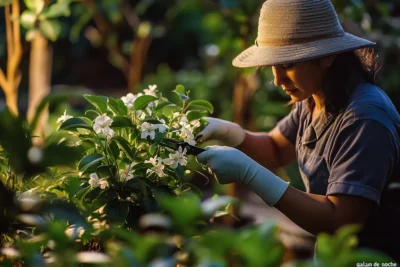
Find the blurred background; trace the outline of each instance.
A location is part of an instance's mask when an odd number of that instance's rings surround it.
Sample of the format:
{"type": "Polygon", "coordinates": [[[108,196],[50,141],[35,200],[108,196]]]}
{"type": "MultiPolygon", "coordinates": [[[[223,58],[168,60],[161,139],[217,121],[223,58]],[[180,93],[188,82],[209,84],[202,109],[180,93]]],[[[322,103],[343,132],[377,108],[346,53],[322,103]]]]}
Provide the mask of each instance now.
{"type": "MultiPolygon", "coordinates": [[[[15,112],[30,119],[40,100],[51,92],[70,91],[81,91],[108,96],[121,97],[129,92],[136,93],[154,83],[167,98],[178,83],[190,90],[191,98],[208,100],[215,106],[214,117],[235,121],[248,130],[268,131],[291,110],[284,105],[290,100],[281,89],[274,87],[271,68],[264,68],[258,75],[254,69],[235,69],[231,64],[233,58],[244,49],[253,44],[256,38],[259,11],[263,1],[254,0],[96,0],[0,0],[0,35],[0,85],[2,89],[0,99],[0,106],[10,105],[15,112]]],[[[379,85],[390,96],[396,107],[400,107],[400,76],[397,71],[400,58],[400,0],[332,0],[343,26],[349,32],[376,42],[377,50],[383,64],[383,70],[379,85]]],[[[37,135],[45,135],[56,127],[55,121],[66,110],[73,115],[78,115],[86,109],[84,102],[75,101],[53,110],[42,118],[42,124],[38,126],[37,135]]],[[[286,169],[286,174],[297,188],[304,189],[295,164],[286,169]]],[[[264,214],[253,205],[250,213],[264,214]]]]}

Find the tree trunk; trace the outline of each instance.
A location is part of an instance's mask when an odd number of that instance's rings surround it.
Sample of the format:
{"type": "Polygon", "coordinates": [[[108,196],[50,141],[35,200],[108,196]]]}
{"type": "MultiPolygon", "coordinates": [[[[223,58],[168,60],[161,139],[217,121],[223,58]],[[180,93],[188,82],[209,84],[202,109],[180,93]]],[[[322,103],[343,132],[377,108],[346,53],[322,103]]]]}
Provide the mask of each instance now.
{"type": "Polygon", "coordinates": [[[20,115],[19,114],[18,109],[18,89],[16,84],[12,81],[8,81],[6,86],[7,87],[3,88],[5,94],[6,102],[7,107],[8,107],[12,114],[13,114],[16,116],[20,115]]]}
{"type": "MultiPolygon", "coordinates": [[[[44,97],[45,97],[50,93],[51,87],[52,52],[52,48],[46,38],[38,33],[31,43],[30,63],[29,70],[29,99],[27,117],[30,124],[32,122],[38,106],[44,97]]],[[[33,131],[33,143],[37,145],[43,144],[44,140],[48,117],[48,110],[47,108],[43,110],[36,127],[33,131]]]]}

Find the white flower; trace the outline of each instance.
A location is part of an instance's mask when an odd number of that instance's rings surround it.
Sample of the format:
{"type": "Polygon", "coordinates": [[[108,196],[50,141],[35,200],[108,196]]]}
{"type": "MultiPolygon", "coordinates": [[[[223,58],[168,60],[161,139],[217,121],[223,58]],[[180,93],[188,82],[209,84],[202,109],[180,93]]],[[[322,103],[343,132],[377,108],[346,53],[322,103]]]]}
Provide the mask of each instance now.
{"type": "Polygon", "coordinates": [[[106,137],[108,141],[113,137],[116,135],[114,130],[113,130],[110,128],[105,128],[103,131],[103,133],[106,137]]]}
{"type": "Polygon", "coordinates": [[[139,110],[135,111],[135,117],[140,119],[143,120],[144,120],[146,116],[145,112],[142,111],[142,110],[139,110]]]}
{"type": "Polygon", "coordinates": [[[74,117],[66,114],[66,110],[65,110],[63,115],[57,119],[57,123],[62,123],[71,118],[72,118],[74,117]]]}
{"type": "Polygon", "coordinates": [[[153,113],[151,109],[148,107],[146,107],[146,111],[150,117],[151,115],[152,117],[152,113],[153,113]]]}
{"type": "Polygon", "coordinates": [[[197,120],[192,120],[190,123],[192,127],[192,129],[194,129],[200,127],[200,120],[196,119],[197,120]]]}
{"type": "Polygon", "coordinates": [[[1,254],[8,258],[13,259],[21,257],[21,253],[16,249],[12,247],[5,247],[7,248],[3,248],[0,250],[1,254]]]}
{"type": "Polygon", "coordinates": [[[121,99],[124,103],[126,107],[127,106],[129,108],[133,107],[134,101],[139,97],[143,95],[142,93],[139,93],[135,95],[131,93],[129,93],[125,96],[121,97],[121,99]]]}
{"type": "Polygon", "coordinates": [[[100,179],[99,178],[97,174],[96,173],[92,173],[91,175],[90,173],[89,185],[90,183],[91,188],[93,188],[98,187],[100,179]]]}
{"type": "Polygon", "coordinates": [[[145,122],[140,127],[142,132],[141,134],[141,138],[144,139],[148,137],[146,136],[150,136],[150,138],[152,141],[155,137],[155,129],[151,123],[145,122]]]}
{"type": "Polygon", "coordinates": [[[92,189],[93,188],[100,187],[101,189],[105,189],[110,186],[106,178],[100,179],[96,173],[91,173],[90,176],[89,183],[92,189]]]}
{"type": "Polygon", "coordinates": [[[102,115],[97,117],[96,118],[93,127],[94,131],[97,133],[102,133],[106,135],[110,135],[112,132],[111,128],[110,130],[111,123],[112,125],[113,120],[105,114],[102,115]]]}
{"type": "Polygon", "coordinates": [[[141,134],[141,138],[144,139],[148,137],[146,136],[150,136],[150,138],[152,141],[155,137],[155,130],[157,130],[162,133],[167,129],[167,127],[164,123],[166,122],[163,120],[161,120],[162,124],[153,124],[146,122],[143,123],[140,128],[141,128],[142,133],[141,134]]]}
{"type": "Polygon", "coordinates": [[[143,91],[145,92],[145,95],[151,95],[156,97],[156,95],[157,89],[156,91],[157,85],[149,85],[148,89],[144,89],[143,91]]]}
{"type": "Polygon", "coordinates": [[[43,150],[41,148],[34,146],[33,146],[28,150],[27,155],[27,156],[29,160],[32,164],[37,164],[41,162],[43,158],[43,150]]]}
{"type": "Polygon", "coordinates": [[[104,178],[102,179],[98,182],[98,184],[100,187],[100,188],[104,190],[105,189],[109,187],[109,183],[108,183],[107,179],[104,178]]]}
{"type": "Polygon", "coordinates": [[[72,239],[81,238],[85,231],[84,227],[80,226],[81,227],[77,227],[77,225],[73,224],[74,225],[70,225],[65,231],[65,234],[72,239]]]}
{"type": "Polygon", "coordinates": [[[134,177],[133,172],[133,166],[137,164],[136,162],[132,162],[131,164],[126,166],[125,169],[121,169],[119,170],[120,180],[123,181],[127,181],[133,178],[134,177]]]}
{"type": "Polygon", "coordinates": [[[178,151],[177,151],[174,153],[169,154],[169,158],[163,159],[163,163],[167,165],[171,166],[171,168],[177,168],[178,164],[185,166],[187,163],[187,157],[185,156],[187,151],[186,152],[186,147],[182,152],[182,147],[179,147],[178,151]]]}
{"type": "Polygon", "coordinates": [[[155,100],[151,102],[150,102],[147,107],[148,108],[154,108],[158,105],[159,101],[160,100],[155,100]]]}
{"type": "Polygon", "coordinates": [[[190,144],[191,145],[196,145],[195,137],[190,127],[183,127],[181,128],[180,137],[184,139],[184,142],[186,142],[190,144]]]}
{"type": "Polygon", "coordinates": [[[186,116],[187,115],[182,115],[182,116],[179,121],[179,123],[181,126],[189,129],[193,132],[195,128],[199,127],[200,125],[200,120],[196,119],[189,122],[189,121],[186,116]]]}
{"type": "Polygon", "coordinates": [[[181,126],[185,126],[189,124],[189,122],[185,114],[183,114],[180,118],[179,123],[181,126]]]}
{"type": "Polygon", "coordinates": [[[161,124],[154,124],[153,127],[156,127],[154,128],[158,129],[159,132],[164,133],[167,128],[166,123],[165,125],[165,120],[162,119],[159,121],[163,123],[161,124]]]}
{"type": "Polygon", "coordinates": [[[165,166],[163,165],[162,161],[163,161],[161,157],[155,158],[156,157],[151,157],[150,160],[145,160],[145,163],[150,163],[154,166],[152,168],[147,170],[147,174],[149,174],[156,173],[159,177],[163,177],[165,174],[163,171],[165,166]]]}

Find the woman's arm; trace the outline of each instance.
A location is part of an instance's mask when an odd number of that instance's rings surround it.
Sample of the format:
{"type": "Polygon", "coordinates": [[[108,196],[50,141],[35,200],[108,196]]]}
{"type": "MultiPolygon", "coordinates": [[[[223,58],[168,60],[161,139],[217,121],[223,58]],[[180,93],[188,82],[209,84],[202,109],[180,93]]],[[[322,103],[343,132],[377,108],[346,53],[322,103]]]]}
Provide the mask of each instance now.
{"type": "Polygon", "coordinates": [[[354,223],[364,224],[371,213],[377,208],[377,204],[374,202],[365,198],[347,195],[336,195],[326,196],[307,193],[303,192],[292,187],[288,187],[288,188],[281,198],[274,206],[295,223],[307,231],[315,235],[316,235],[322,232],[334,233],[338,228],[344,225],[354,223]]]}
{"type": "Polygon", "coordinates": [[[254,132],[246,131],[245,139],[237,148],[257,162],[272,171],[276,171],[276,169],[287,166],[289,164],[296,158],[295,149],[294,145],[287,140],[280,132],[276,126],[271,132],[267,133],[258,133],[254,132]]]}

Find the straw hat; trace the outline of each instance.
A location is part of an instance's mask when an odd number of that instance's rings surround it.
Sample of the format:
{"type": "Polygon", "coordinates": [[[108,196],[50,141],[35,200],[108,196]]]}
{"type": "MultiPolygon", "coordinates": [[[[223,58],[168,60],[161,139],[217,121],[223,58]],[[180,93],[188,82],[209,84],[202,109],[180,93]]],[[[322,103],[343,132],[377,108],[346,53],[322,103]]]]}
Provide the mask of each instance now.
{"type": "Polygon", "coordinates": [[[258,33],[256,44],[245,50],[236,57],[231,64],[236,67],[247,67],[268,66],[305,61],[325,56],[366,47],[374,46],[375,43],[344,32],[333,6],[329,0],[269,0],[264,2],[259,18],[258,33]]]}

